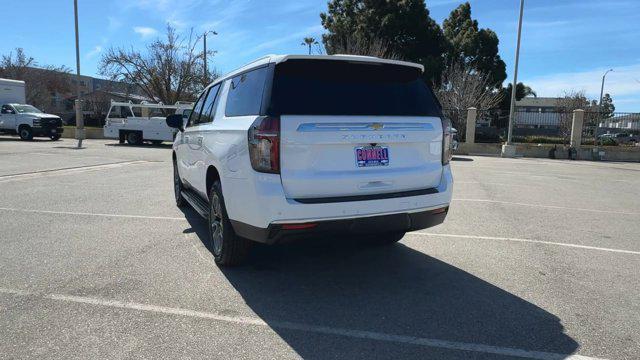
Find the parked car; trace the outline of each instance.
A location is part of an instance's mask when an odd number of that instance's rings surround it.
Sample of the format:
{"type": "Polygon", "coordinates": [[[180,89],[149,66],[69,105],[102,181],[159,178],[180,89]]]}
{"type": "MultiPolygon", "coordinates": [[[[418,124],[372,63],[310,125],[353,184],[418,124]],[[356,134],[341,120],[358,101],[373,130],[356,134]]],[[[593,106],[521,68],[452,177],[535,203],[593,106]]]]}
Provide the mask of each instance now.
{"type": "Polygon", "coordinates": [[[32,140],[34,136],[38,136],[47,137],[55,141],[61,138],[63,132],[62,119],[58,116],[45,113],[31,105],[23,104],[12,103],[0,105],[0,133],[13,134],[18,134],[22,140],[32,140]]]}
{"type": "Polygon", "coordinates": [[[423,65],[361,56],[314,56],[283,55],[264,57],[216,80],[200,95],[186,123],[180,114],[167,117],[167,124],[179,130],[173,145],[174,193],[177,206],[189,204],[208,221],[209,241],[217,265],[232,265],[240,263],[247,253],[251,241],[272,244],[283,240],[316,235],[367,235],[368,240],[382,245],[397,242],[409,231],[427,228],[442,223],[448,212],[452,191],[450,124],[442,116],[432,91],[422,78],[423,65]]]}
{"type": "Polygon", "coordinates": [[[39,136],[48,137],[53,140],[58,140],[61,136],[63,131],[62,120],[59,116],[43,113],[42,111],[31,105],[26,104],[25,89],[25,85],[24,81],[20,81],[7,79],[0,79],[0,133],[9,134],[18,134],[22,140],[32,140],[34,136],[39,136]]]}
{"type": "Polygon", "coordinates": [[[110,107],[106,117],[103,133],[105,138],[118,139],[121,144],[126,141],[132,145],[141,145],[144,141],[148,141],[154,144],[160,144],[165,141],[172,141],[176,135],[177,130],[168,126],[166,122],[166,116],[162,116],[163,112],[175,113],[187,118],[194,104],[189,103],[178,102],[174,105],[153,104],[147,103],[134,104],[130,102],[119,102],[111,101],[110,107]]]}

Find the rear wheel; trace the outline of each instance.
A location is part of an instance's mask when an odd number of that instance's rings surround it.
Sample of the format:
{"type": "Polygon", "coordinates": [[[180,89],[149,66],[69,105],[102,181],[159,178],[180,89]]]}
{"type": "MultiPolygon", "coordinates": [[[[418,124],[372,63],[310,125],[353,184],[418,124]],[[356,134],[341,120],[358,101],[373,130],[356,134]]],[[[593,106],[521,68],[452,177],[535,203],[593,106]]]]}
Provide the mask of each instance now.
{"type": "Polygon", "coordinates": [[[141,145],[143,141],[142,134],[138,132],[129,132],[127,135],[127,142],[131,145],[141,145]]]}
{"type": "Polygon", "coordinates": [[[210,201],[208,222],[209,224],[209,244],[214,256],[216,264],[223,266],[231,266],[241,264],[246,257],[250,245],[249,240],[243,238],[236,235],[228,218],[225,205],[220,182],[216,180],[211,188],[209,197],[210,201]]]}
{"type": "Polygon", "coordinates": [[[19,135],[22,140],[26,140],[28,141],[33,139],[33,133],[32,129],[28,126],[26,125],[24,125],[19,128],[19,135]]]}
{"type": "Polygon", "coordinates": [[[52,141],[56,141],[60,139],[61,137],[61,135],[59,134],[54,134],[56,135],[51,135],[50,138],[52,141]]]}

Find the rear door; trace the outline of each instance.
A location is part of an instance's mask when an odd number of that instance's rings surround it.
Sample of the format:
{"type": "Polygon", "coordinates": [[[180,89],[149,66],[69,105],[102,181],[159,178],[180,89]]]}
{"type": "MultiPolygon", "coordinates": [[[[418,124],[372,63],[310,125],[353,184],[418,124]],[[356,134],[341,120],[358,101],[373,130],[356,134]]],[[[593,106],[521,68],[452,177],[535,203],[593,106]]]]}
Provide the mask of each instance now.
{"type": "Polygon", "coordinates": [[[185,130],[178,135],[180,140],[177,147],[177,156],[178,168],[182,178],[190,187],[194,187],[194,181],[196,161],[193,156],[191,149],[192,144],[195,140],[197,133],[196,126],[203,108],[207,93],[207,91],[204,91],[196,102],[187,122],[185,128],[185,130]]]}
{"type": "Polygon", "coordinates": [[[431,91],[421,78],[421,71],[414,67],[322,60],[292,60],[276,65],[270,109],[279,114],[281,122],[281,178],[287,198],[299,199],[349,197],[365,195],[402,193],[422,190],[429,191],[438,186],[442,172],[442,146],[443,134],[439,107],[431,91]]]}
{"type": "Polygon", "coordinates": [[[192,161],[194,165],[192,169],[192,177],[190,181],[193,187],[199,191],[203,197],[207,197],[206,190],[206,149],[204,143],[204,136],[215,136],[212,131],[208,131],[215,115],[215,107],[220,89],[221,83],[218,83],[209,89],[203,104],[202,110],[197,120],[195,119],[190,131],[189,154],[190,161],[192,161]]]}

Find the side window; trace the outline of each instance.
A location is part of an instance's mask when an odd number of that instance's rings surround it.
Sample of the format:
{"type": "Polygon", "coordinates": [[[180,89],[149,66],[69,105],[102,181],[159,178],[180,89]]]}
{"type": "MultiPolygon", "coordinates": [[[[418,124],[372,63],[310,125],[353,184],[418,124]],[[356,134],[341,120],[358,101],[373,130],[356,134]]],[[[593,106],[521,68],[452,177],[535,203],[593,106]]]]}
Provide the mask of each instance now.
{"type": "Polygon", "coordinates": [[[235,116],[258,115],[260,112],[264,87],[268,69],[266,66],[237,76],[232,79],[227,97],[225,116],[235,116]]]}
{"type": "Polygon", "coordinates": [[[199,118],[202,111],[203,105],[206,98],[207,92],[205,91],[199,98],[194,106],[193,110],[190,115],[187,125],[187,127],[197,124],[199,118]]]}
{"type": "Polygon", "coordinates": [[[210,88],[208,95],[204,103],[202,114],[197,122],[199,124],[212,122],[214,115],[214,107],[216,103],[216,99],[217,99],[220,87],[220,83],[210,88]]]}
{"type": "Polygon", "coordinates": [[[12,114],[14,113],[12,108],[11,107],[7,105],[3,105],[1,109],[1,113],[4,114],[12,114]]]}

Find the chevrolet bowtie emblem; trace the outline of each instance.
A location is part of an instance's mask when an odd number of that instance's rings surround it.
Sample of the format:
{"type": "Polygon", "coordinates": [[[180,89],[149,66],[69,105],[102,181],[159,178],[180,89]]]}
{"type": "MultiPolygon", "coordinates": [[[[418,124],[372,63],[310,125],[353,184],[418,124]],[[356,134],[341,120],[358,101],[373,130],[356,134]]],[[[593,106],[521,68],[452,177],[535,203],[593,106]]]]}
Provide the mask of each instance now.
{"type": "Polygon", "coordinates": [[[383,128],[384,126],[383,124],[379,123],[374,123],[369,126],[374,130],[379,130],[383,128]]]}

